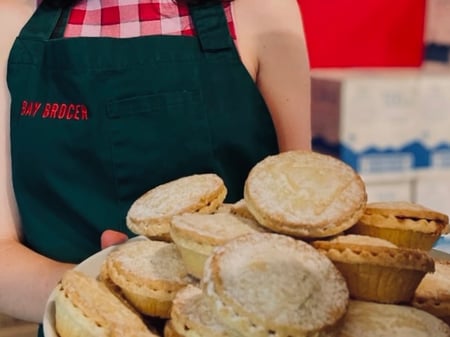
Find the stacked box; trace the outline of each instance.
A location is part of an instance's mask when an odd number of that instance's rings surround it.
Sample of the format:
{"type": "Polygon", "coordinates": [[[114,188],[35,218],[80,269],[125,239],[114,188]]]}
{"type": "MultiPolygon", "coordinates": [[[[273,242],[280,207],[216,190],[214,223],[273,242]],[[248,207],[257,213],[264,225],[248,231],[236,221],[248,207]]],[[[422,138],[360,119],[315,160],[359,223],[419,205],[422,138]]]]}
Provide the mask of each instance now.
{"type": "Polygon", "coordinates": [[[419,85],[418,104],[421,119],[420,128],[418,132],[422,136],[424,144],[427,150],[427,166],[416,173],[414,191],[414,200],[419,203],[450,215],[450,68],[439,64],[427,63],[424,67],[419,85]]]}
{"type": "Polygon", "coordinates": [[[413,191],[414,201],[420,204],[446,214],[450,215],[450,171],[427,170],[418,172],[413,191]]]}
{"type": "Polygon", "coordinates": [[[312,72],[312,124],[314,144],[323,151],[332,153],[344,160],[360,173],[369,174],[400,173],[410,172],[418,166],[423,166],[423,156],[424,150],[417,132],[419,121],[419,111],[417,107],[417,83],[419,74],[417,70],[322,70],[312,72]]]}
{"type": "Polygon", "coordinates": [[[425,42],[426,48],[425,59],[441,62],[442,64],[426,62],[424,66],[424,77],[421,83],[420,107],[423,120],[421,124],[424,137],[424,142],[429,150],[429,164],[427,168],[418,172],[413,192],[415,201],[424,205],[438,210],[445,213],[450,214],[450,96],[450,0],[427,0],[425,35],[425,42]]]}
{"type": "Polygon", "coordinates": [[[353,167],[365,179],[369,200],[412,200],[413,172],[419,167],[426,166],[427,152],[423,145],[421,135],[417,133],[420,122],[419,110],[417,103],[417,94],[420,71],[416,69],[370,69],[321,69],[312,72],[312,114],[313,148],[317,151],[334,155],[353,167]]]}
{"type": "Polygon", "coordinates": [[[418,93],[417,98],[421,121],[418,132],[427,150],[428,157],[425,164],[427,169],[436,170],[445,170],[450,169],[450,135],[449,131],[450,125],[450,68],[442,65],[427,63],[422,70],[420,80],[418,83],[418,93]]]}
{"type": "Polygon", "coordinates": [[[312,114],[313,148],[317,151],[334,155],[347,163],[360,173],[366,183],[369,201],[405,200],[419,202],[428,207],[450,213],[450,67],[434,64],[427,64],[419,69],[349,69],[345,70],[329,69],[316,70],[312,72],[312,114]]]}
{"type": "Polygon", "coordinates": [[[391,179],[384,177],[372,178],[362,177],[365,181],[367,195],[368,197],[368,202],[383,201],[414,201],[414,179],[410,177],[393,176],[391,179]]]}

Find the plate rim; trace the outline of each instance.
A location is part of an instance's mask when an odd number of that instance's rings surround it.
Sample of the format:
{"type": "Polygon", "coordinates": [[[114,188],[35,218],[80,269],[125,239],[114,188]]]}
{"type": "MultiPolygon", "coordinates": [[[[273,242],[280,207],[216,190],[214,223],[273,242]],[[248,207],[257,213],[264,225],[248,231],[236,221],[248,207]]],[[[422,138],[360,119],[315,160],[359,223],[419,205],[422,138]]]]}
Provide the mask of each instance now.
{"type": "MultiPolygon", "coordinates": [[[[81,271],[85,273],[89,276],[96,277],[99,275],[101,265],[111,251],[112,251],[118,247],[131,241],[144,240],[142,239],[149,240],[146,236],[137,236],[127,240],[123,243],[111,246],[104,249],[90,256],[74,267],[73,270],[81,271]]],[[[55,329],[55,301],[54,301],[57,291],[58,285],[53,289],[48,298],[46,303],[42,322],[44,337],[59,337],[55,329]]]]}

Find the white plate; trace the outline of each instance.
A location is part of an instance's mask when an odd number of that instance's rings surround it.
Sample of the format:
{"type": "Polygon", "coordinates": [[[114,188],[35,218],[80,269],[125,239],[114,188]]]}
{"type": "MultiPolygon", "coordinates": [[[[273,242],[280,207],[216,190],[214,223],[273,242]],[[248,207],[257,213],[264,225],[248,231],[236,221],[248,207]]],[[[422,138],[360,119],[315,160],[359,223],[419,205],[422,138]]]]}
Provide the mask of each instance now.
{"type": "MultiPolygon", "coordinates": [[[[112,246],[102,250],[86,259],[73,269],[81,271],[92,277],[97,277],[100,271],[103,262],[111,251],[118,246],[112,246]]],[[[43,323],[43,329],[45,337],[59,337],[55,329],[55,305],[54,300],[56,293],[56,289],[54,289],[50,295],[47,302],[44,314],[43,323]]],[[[138,236],[127,241],[132,241],[136,240],[147,239],[144,237],[138,236]]]]}
{"type": "MultiPolygon", "coordinates": [[[[92,277],[97,277],[100,271],[101,265],[111,251],[118,246],[112,246],[93,255],[75,267],[74,269],[81,271],[92,277]]],[[[55,329],[55,305],[54,300],[56,293],[56,288],[50,295],[46,305],[43,322],[44,337],[59,337],[55,329]]],[[[440,258],[450,260],[449,250],[447,251],[443,249],[439,244],[431,250],[431,255],[436,258],[440,258]]],[[[142,236],[138,236],[129,240],[130,241],[135,240],[148,239],[142,236]]],[[[445,240],[450,240],[450,235],[446,235],[445,240]]]]}

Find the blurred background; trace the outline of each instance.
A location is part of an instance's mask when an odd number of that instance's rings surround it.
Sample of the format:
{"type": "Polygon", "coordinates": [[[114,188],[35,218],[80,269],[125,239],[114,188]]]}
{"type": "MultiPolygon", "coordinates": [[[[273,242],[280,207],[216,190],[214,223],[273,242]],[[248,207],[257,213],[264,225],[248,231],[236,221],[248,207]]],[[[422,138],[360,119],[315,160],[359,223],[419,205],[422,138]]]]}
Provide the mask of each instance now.
{"type": "Polygon", "coordinates": [[[367,0],[363,1],[345,0],[334,1],[298,0],[302,11],[312,71],[312,111],[313,145],[315,150],[335,155],[350,165],[361,174],[366,183],[369,201],[405,200],[419,203],[450,215],[450,0],[367,0]]]}

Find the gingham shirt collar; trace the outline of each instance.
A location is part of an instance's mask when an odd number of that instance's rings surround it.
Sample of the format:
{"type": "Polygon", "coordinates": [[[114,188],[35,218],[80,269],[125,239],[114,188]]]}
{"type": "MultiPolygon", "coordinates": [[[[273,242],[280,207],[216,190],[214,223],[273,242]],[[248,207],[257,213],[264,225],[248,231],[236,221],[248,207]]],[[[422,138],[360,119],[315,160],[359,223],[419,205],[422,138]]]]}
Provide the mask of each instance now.
{"type": "MultiPolygon", "coordinates": [[[[64,35],[66,37],[114,37],[119,38],[134,37],[148,35],[186,35],[190,36],[195,34],[192,21],[185,5],[178,4],[173,0],[82,0],[74,6],[70,14],[64,35]]],[[[225,2],[224,7],[231,35],[235,40],[235,33],[233,21],[231,4],[225,2]]]]}

